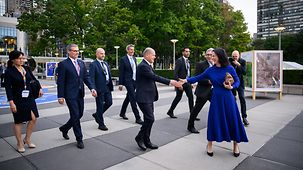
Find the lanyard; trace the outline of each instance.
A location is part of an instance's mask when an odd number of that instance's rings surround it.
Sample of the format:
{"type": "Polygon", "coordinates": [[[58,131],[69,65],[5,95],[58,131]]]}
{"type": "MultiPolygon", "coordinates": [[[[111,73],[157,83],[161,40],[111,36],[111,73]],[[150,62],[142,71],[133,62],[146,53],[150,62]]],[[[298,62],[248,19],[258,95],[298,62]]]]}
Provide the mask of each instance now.
{"type": "Polygon", "coordinates": [[[22,66],[22,72],[21,73],[23,78],[24,84],[24,89],[26,89],[26,73],[24,68],[22,66]]]}

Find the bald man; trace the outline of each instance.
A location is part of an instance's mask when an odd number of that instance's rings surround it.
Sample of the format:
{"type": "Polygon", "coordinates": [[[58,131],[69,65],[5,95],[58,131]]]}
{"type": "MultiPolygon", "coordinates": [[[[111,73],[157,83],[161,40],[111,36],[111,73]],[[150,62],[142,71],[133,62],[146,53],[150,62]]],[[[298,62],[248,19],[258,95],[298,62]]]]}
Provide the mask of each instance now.
{"type": "Polygon", "coordinates": [[[230,62],[231,64],[235,69],[238,76],[240,80],[240,84],[238,88],[237,89],[233,89],[233,93],[236,97],[237,91],[240,102],[241,108],[241,114],[243,122],[244,125],[248,127],[249,123],[247,119],[246,108],[246,104],[244,92],[245,87],[244,82],[243,76],[246,75],[246,62],[244,59],[240,58],[240,54],[239,51],[236,50],[232,52],[232,58],[230,58],[230,62]]]}
{"type": "Polygon", "coordinates": [[[144,121],[140,130],[138,134],[135,139],[138,145],[144,152],[147,148],[152,149],[156,149],[159,147],[150,141],[150,136],[152,127],[154,120],[154,102],[158,100],[158,94],[157,87],[155,82],[159,82],[168,85],[170,84],[180,88],[182,86],[174,80],[170,80],[160,76],[156,75],[152,67],[152,65],[156,56],[155,50],[149,47],[144,50],[143,54],[144,58],[142,62],[138,65],[136,77],[136,85],[137,89],[136,94],[136,100],[139,107],[143,114],[144,121]]]}
{"type": "Polygon", "coordinates": [[[96,111],[97,112],[92,115],[95,119],[99,126],[98,129],[105,131],[109,130],[108,129],[104,122],[103,114],[112,104],[112,96],[111,91],[113,91],[113,84],[111,80],[111,76],[110,69],[108,63],[104,61],[105,57],[105,50],[102,48],[98,48],[96,51],[96,60],[91,63],[90,66],[89,73],[92,84],[96,87],[97,95],[95,99],[97,108],[96,107],[96,111]]]}

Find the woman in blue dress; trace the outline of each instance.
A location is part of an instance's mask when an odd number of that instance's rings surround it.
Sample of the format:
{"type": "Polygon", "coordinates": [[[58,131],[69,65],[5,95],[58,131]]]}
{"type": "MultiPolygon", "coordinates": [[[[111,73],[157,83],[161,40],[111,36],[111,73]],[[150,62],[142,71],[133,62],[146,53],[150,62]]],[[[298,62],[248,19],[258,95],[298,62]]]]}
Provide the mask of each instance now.
{"type": "Polygon", "coordinates": [[[241,119],[237,104],[231,90],[239,86],[239,79],[233,67],[229,63],[227,56],[224,49],[217,48],[213,52],[213,58],[214,66],[209,68],[203,73],[194,77],[189,78],[181,81],[191,83],[191,84],[199,81],[203,79],[209,79],[211,82],[213,87],[211,100],[208,117],[207,134],[207,138],[208,142],[207,147],[207,153],[209,156],[213,156],[212,143],[213,141],[220,142],[224,141],[229,142],[233,141],[233,155],[237,158],[240,154],[238,143],[243,142],[249,142],[243,125],[241,119]],[[227,72],[232,76],[234,80],[234,84],[229,83],[225,83],[225,79],[227,72]]]}

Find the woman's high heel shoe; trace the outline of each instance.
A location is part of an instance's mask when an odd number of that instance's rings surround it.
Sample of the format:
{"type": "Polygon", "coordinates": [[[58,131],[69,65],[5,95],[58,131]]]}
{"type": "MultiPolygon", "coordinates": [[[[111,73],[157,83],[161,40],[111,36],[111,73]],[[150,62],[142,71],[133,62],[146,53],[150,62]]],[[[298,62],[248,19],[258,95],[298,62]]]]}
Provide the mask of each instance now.
{"type": "Polygon", "coordinates": [[[239,152],[237,153],[235,152],[235,148],[233,152],[234,157],[239,157],[240,153],[239,146],[237,146],[239,152]]]}
{"type": "Polygon", "coordinates": [[[28,145],[29,148],[36,148],[36,145],[35,144],[26,142],[24,138],[23,143],[28,145]]]}
{"type": "Polygon", "coordinates": [[[17,151],[20,153],[24,153],[25,152],[25,148],[24,147],[20,147],[22,148],[17,147],[17,151]]]}
{"type": "Polygon", "coordinates": [[[208,143],[206,147],[207,155],[211,157],[214,155],[213,152],[208,152],[208,143]]]}

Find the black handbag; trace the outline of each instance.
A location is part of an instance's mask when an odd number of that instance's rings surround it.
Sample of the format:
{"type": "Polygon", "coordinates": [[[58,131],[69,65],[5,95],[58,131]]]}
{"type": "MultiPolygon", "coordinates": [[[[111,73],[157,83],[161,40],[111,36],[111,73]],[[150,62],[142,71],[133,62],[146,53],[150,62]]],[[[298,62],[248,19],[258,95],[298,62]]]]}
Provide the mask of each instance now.
{"type": "MultiPolygon", "coordinates": [[[[31,72],[30,75],[32,80],[30,82],[30,86],[32,94],[35,99],[39,98],[39,92],[41,88],[40,82],[37,80],[35,78],[31,72]]],[[[30,71],[28,68],[27,71],[30,71]]]]}
{"type": "Polygon", "coordinates": [[[39,97],[39,92],[41,88],[41,86],[38,80],[33,79],[33,80],[30,81],[30,86],[33,97],[36,99],[39,97]]]}

